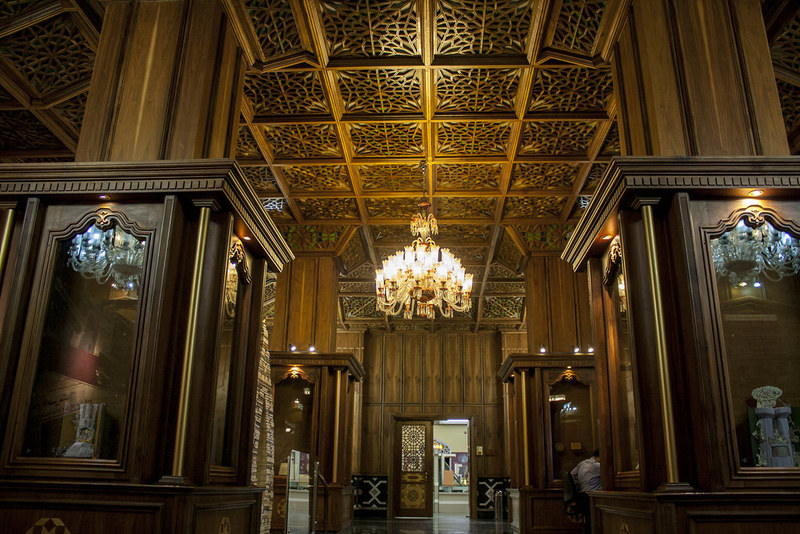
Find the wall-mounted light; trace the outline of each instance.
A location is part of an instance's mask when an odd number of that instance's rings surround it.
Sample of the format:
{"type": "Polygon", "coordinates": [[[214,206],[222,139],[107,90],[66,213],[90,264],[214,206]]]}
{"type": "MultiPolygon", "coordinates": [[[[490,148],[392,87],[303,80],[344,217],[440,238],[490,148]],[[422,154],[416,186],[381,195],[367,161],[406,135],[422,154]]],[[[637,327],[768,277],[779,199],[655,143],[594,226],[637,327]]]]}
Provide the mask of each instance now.
{"type": "Polygon", "coordinates": [[[297,349],[296,345],[292,344],[289,345],[289,350],[293,352],[297,350],[297,349]]]}
{"type": "Polygon", "coordinates": [[[589,346],[587,350],[588,353],[592,353],[594,352],[594,348],[590,346],[589,346]]]}
{"type": "Polygon", "coordinates": [[[541,346],[540,351],[540,353],[544,353],[546,352],[546,348],[543,346],[541,346]]]}
{"type": "Polygon", "coordinates": [[[309,352],[315,352],[315,346],[311,345],[310,347],[309,345],[309,352]]]}
{"type": "Polygon", "coordinates": [[[574,353],[578,353],[580,352],[580,348],[578,346],[574,346],[573,351],[574,353]]]}

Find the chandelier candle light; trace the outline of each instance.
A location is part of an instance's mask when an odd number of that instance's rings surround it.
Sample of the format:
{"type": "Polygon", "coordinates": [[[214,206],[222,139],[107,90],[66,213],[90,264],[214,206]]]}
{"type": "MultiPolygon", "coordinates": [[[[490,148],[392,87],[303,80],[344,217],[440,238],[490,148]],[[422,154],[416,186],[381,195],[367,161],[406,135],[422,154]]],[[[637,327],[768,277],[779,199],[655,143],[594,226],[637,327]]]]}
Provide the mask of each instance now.
{"type": "MultiPolygon", "coordinates": [[[[459,312],[468,311],[473,306],[470,297],[473,281],[473,274],[466,274],[460,260],[453,255],[447,248],[440,248],[430,237],[439,233],[436,218],[430,213],[426,215],[418,213],[411,219],[411,234],[418,237],[412,243],[383,261],[383,268],[376,271],[377,310],[382,311],[389,315],[398,315],[402,310],[404,318],[411,319],[416,309],[416,314],[433,320],[436,307],[444,317],[452,317],[454,310],[459,312]]],[[[429,203],[422,203],[419,207],[429,207],[429,203]]]]}

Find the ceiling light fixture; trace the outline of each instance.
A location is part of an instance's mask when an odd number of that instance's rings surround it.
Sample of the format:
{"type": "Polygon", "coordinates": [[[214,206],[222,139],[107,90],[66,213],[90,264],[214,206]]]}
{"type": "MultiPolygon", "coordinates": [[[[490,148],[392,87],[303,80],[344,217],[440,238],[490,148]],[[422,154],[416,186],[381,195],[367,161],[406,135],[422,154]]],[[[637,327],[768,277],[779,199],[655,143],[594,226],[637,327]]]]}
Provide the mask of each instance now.
{"type": "Polygon", "coordinates": [[[748,196],[753,197],[758,197],[762,195],[763,194],[763,190],[761,190],[755,189],[757,190],[753,190],[748,193],[748,196]]]}
{"type": "MultiPolygon", "coordinates": [[[[426,200],[419,204],[421,211],[412,218],[410,227],[413,236],[419,236],[409,245],[383,261],[383,269],[376,270],[377,310],[390,315],[398,315],[402,312],[405,319],[411,319],[414,314],[433,320],[436,307],[444,317],[452,317],[454,310],[460,312],[469,311],[472,306],[470,295],[473,283],[473,274],[466,274],[460,260],[446,248],[440,248],[430,237],[439,233],[437,219],[427,210],[432,205],[426,200]]],[[[426,166],[424,162],[420,165],[427,191],[426,166]]]]}

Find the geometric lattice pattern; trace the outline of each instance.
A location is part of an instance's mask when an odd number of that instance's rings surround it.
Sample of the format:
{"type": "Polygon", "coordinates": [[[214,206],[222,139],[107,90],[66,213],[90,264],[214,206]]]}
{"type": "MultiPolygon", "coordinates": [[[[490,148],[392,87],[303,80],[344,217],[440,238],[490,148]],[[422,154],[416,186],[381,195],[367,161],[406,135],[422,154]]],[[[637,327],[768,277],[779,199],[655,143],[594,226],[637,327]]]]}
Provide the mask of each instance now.
{"type": "Polygon", "coordinates": [[[401,471],[405,473],[412,472],[424,472],[425,468],[425,458],[426,426],[417,424],[403,424],[401,427],[401,442],[400,446],[401,458],[401,471]]]}
{"type": "Polygon", "coordinates": [[[484,300],[484,305],[483,312],[485,318],[509,318],[520,319],[524,303],[524,297],[501,297],[487,296],[484,300]]]}

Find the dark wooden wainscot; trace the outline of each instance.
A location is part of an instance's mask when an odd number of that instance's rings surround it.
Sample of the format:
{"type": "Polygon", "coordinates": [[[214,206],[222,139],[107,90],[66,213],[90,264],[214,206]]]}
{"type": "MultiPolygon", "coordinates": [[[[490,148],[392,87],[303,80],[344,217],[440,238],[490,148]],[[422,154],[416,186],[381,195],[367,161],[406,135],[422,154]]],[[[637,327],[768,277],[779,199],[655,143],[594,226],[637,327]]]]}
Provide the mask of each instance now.
{"type": "Polygon", "coordinates": [[[0,458],[0,523],[4,532],[149,533],[259,532],[263,488],[255,487],[253,443],[259,431],[255,413],[262,340],[261,309],[267,271],[280,270],[293,255],[234,162],[230,160],[0,165],[0,207],[5,225],[0,256],[0,428],[4,428],[0,458]]]}

